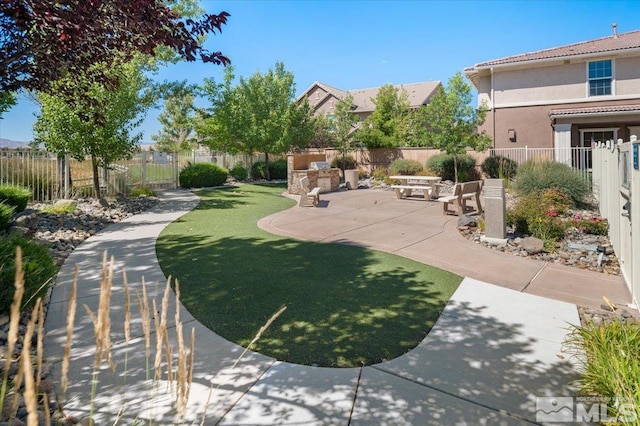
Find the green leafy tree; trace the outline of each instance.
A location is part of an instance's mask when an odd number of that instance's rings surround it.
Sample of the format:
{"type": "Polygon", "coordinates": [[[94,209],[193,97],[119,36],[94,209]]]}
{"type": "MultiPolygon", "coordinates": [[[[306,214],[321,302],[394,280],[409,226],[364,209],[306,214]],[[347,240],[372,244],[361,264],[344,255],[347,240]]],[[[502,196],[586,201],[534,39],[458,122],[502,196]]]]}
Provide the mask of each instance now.
{"type": "Polygon", "coordinates": [[[0,119],[2,119],[3,114],[9,110],[10,108],[16,104],[16,98],[14,94],[10,92],[0,92],[0,119]]]}
{"type": "Polygon", "coordinates": [[[334,134],[336,143],[335,146],[342,156],[344,158],[354,147],[354,132],[356,129],[356,123],[360,120],[353,112],[354,103],[352,94],[348,94],[345,98],[339,100],[335,108],[332,121],[334,134]]]}
{"type": "Polygon", "coordinates": [[[197,128],[203,143],[214,149],[246,153],[263,152],[266,157],[266,178],[270,179],[268,172],[269,155],[285,153],[294,147],[307,146],[314,137],[315,121],[309,103],[295,103],[295,86],[293,73],[285,70],[283,63],[279,62],[265,74],[256,73],[247,79],[241,77],[238,86],[232,86],[234,77],[232,68],[227,68],[223,84],[217,84],[211,80],[206,80],[203,89],[211,104],[211,108],[203,114],[203,118],[197,128]]]}
{"type": "Polygon", "coordinates": [[[115,77],[120,82],[116,87],[98,82],[92,79],[84,80],[81,75],[56,81],[49,93],[39,93],[38,98],[42,106],[34,127],[36,141],[44,144],[47,149],[61,156],[68,154],[80,161],[90,158],[92,162],[94,192],[97,198],[102,198],[99,182],[100,167],[107,167],[117,160],[130,157],[142,136],[136,129],[142,121],[144,114],[152,104],[152,96],[145,89],[149,83],[138,65],[131,63],[121,63],[96,65],[104,68],[101,72],[115,77]],[[64,97],[55,96],[56,91],[69,89],[86,91],[86,95],[72,104],[67,103],[64,97]]]}
{"type": "Polygon", "coordinates": [[[194,94],[187,91],[182,90],[169,96],[165,101],[164,111],[158,117],[159,122],[162,124],[162,128],[158,134],[150,136],[155,142],[156,150],[170,152],[182,150],[189,150],[195,148],[197,144],[196,140],[193,136],[194,132],[193,111],[194,113],[194,94]]]}
{"type": "Polygon", "coordinates": [[[420,108],[415,115],[414,136],[419,142],[421,146],[431,146],[453,156],[454,162],[455,179],[458,180],[458,166],[457,157],[465,154],[468,147],[480,152],[484,151],[491,146],[491,138],[484,133],[478,133],[477,128],[485,122],[487,109],[483,106],[475,109],[471,104],[472,100],[471,87],[466,82],[461,73],[457,73],[449,80],[446,88],[439,88],[428,105],[420,108]]]}
{"type": "Polygon", "coordinates": [[[381,87],[375,99],[372,100],[376,106],[375,111],[363,121],[362,126],[357,132],[356,138],[369,148],[376,148],[383,147],[390,148],[405,145],[410,132],[410,122],[411,113],[409,107],[408,95],[404,89],[400,90],[389,83],[381,87]]]}

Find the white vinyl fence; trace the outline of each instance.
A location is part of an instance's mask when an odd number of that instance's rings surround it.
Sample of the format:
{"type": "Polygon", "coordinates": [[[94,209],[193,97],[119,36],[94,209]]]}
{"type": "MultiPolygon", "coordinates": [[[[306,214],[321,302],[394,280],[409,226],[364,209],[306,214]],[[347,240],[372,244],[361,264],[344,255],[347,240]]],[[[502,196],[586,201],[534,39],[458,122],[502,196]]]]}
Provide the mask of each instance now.
{"type": "Polygon", "coordinates": [[[529,148],[526,146],[522,148],[505,148],[491,149],[489,153],[492,156],[501,156],[509,158],[520,164],[530,160],[551,160],[566,164],[582,176],[585,181],[591,183],[592,161],[592,147],[550,148],[529,148]]]}
{"type": "Polygon", "coordinates": [[[640,197],[640,178],[639,149],[640,143],[634,135],[630,141],[625,143],[620,138],[618,142],[610,141],[597,144],[593,151],[593,192],[599,203],[601,215],[609,222],[609,237],[620,263],[622,273],[629,289],[636,307],[640,298],[640,197]]]}

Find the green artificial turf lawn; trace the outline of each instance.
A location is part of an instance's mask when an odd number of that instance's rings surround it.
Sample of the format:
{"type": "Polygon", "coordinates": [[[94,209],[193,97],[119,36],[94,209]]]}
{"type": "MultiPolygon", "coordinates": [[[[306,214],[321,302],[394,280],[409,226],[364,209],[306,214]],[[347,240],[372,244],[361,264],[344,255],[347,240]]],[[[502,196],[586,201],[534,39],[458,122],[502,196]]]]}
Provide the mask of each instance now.
{"type": "Polygon", "coordinates": [[[270,317],[284,304],[287,308],[262,336],[252,349],[278,359],[300,364],[339,367],[352,367],[372,364],[397,357],[416,346],[429,331],[462,278],[452,273],[397,256],[356,246],[299,241],[270,234],[257,228],[257,221],[268,215],[293,206],[295,202],[280,195],[286,188],[281,185],[244,185],[238,188],[203,190],[197,193],[202,199],[197,208],[170,225],[160,235],[156,247],[160,264],[165,274],[179,280],[183,305],[202,323],[227,339],[246,346],[270,317]]]}

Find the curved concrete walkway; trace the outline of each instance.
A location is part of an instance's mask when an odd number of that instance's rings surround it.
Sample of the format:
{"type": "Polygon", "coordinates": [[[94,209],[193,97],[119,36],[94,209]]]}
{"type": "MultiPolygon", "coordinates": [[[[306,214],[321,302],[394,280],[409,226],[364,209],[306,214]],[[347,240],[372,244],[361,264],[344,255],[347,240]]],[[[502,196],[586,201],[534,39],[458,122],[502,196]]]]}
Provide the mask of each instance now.
{"type": "MultiPolygon", "coordinates": [[[[293,208],[262,219],[259,225],[271,232],[310,240],[359,244],[429,263],[466,276],[429,335],[413,351],[391,361],[362,368],[336,369],[294,365],[252,352],[237,360],[244,349],[222,338],[200,324],[180,305],[176,306],[187,337],[195,329],[195,363],[192,388],[185,418],[175,424],[321,424],[325,425],[434,424],[527,424],[536,422],[536,396],[571,396],[570,381],[576,377],[574,364],[568,356],[560,354],[568,323],[577,324],[579,320],[575,304],[536,296],[536,292],[562,300],[578,293],[581,301],[591,303],[580,283],[591,275],[477,248],[457,233],[454,221],[441,215],[441,205],[420,201],[398,200],[388,191],[361,190],[323,195],[322,208],[293,208]]],[[[154,209],[115,224],[84,242],[70,255],[57,276],[45,325],[47,358],[55,362],[54,377],[59,382],[74,265],[79,265],[78,300],[65,413],[86,416],[93,398],[95,424],[112,424],[124,406],[123,424],[129,424],[135,419],[151,419],[153,424],[174,424],[174,411],[169,383],[146,380],[153,367],[147,367],[141,320],[132,320],[131,341],[125,342],[123,325],[125,298],[123,287],[124,270],[131,290],[140,292],[144,277],[150,297],[160,304],[166,281],[155,254],[155,241],[164,227],[198,205],[197,197],[186,191],[175,190],[161,193],[161,203],[154,209]],[[114,257],[115,273],[111,300],[112,352],[117,372],[102,367],[94,399],[91,391],[95,346],[93,326],[82,305],[97,312],[101,264],[104,253],[114,257]]],[[[171,291],[168,326],[171,345],[176,348],[175,323],[176,301],[171,291]]],[[[624,304],[624,290],[617,297],[619,282],[610,278],[603,281],[611,300],[624,304]]],[[[155,336],[152,336],[151,366],[155,355],[155,336]]],[[[133,318],[138,318],[135,297],[132,301],[133,318]]]]}

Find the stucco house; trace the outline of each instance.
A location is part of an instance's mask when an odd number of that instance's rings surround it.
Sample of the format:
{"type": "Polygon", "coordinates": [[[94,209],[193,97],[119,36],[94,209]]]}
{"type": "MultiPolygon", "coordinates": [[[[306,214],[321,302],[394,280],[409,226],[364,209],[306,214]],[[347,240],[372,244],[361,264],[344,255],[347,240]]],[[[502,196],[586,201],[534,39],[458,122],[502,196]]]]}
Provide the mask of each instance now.
{"type": "Polygon", "coordinates": [[[618,34],[614,23],[612,36],[601,38],[530,53],[526,53],[480,63],[465,69],[465,74],[478,90],[478,103],[485,103],[489,109],[485,124],[480,128],[493,138],[495,148],[537,147],[546,148],[561,148],[590,146],[591,142],[622,138],[627,141],[632,134],[640,135],[640,30],[618,34]]]}
{"type": "MultiPolygon", "coordinates": [[[[306,98],[312,107],[316,116],[322,114],[330,116],[338,101],[351,94],[354,103],[353,111],[358,117],[361,122],[375,110],[375,105],[373,101],[376,97],[381,87],[364,89],[346,90],[339,89],[319,82],[315,82],[299,96],[298,102],[306,98]]],[[[441,84],[440,80],[427,82],[398,85],[394,86],[400,91],[404,90],[407,94],[410,108],[416,108],[428,104],[432,96],[436,94],[436,90],[441,84]]]]}

